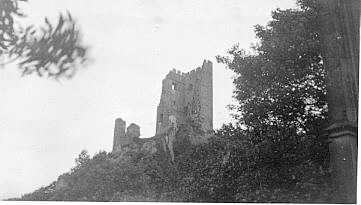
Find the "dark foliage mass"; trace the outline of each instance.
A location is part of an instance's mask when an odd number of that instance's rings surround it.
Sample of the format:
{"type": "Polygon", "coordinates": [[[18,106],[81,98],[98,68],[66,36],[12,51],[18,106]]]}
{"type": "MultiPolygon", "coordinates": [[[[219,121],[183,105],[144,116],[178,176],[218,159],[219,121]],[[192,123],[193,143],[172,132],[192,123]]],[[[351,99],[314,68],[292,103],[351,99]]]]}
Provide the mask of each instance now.
{"type": "Polygon", "coordinates": [[[298,10],[277,10],[272,13],[272,19],[267,26],[256,26],[255,31],[260,43],[253,45],[254,54],[248,54],[237,46],[230,49],[227,56],[217,56],[218,61],[224,64],[236,74],[234,81],[235,88],[234,97],[239,104],[230,107],[236,111],[237,124],[224,125],[207,144],[193,146],[186,139],[189,134],[186,129],[180,129],[177,133],[174,148],[175,158],[172,162],[167,155],[161,152],[148,156],[137,153],[128,153],[131,157],[121,160],[104,152],[100,152],[91,159],[84,151],[76,160],[77,164],[70,172],[63,175],[64,187],[53,183],[32,193],[22,196],[20,200],[85,200],[108,201],[182,201],[205,202],[281,202],[304,203],[332,203],[332,188],[328,166],[328,151],[326,142],[321,138],[320,129],[327,117],[327,104],[325,100],[325,75],[320,48],[316,19],[318,14],[313,0],[298,1],[300,6],[298,10]]]}
{"type": "Polygon", "coordinates": [[[64,77],[69,78],[73,76],[78,68],[86,62],[87,58],[87,48],[81,42],[80,32],[76,26],[76,22],[68,11],[67,15],[60,14],[57,24],[54,25],[45,17],[45,25],[38,28],[33,25],[24,27],[19,24],[16,20],[27,16],[20,11],[19,4],[27,0],[0,0],[0,58],[2,66],[12,62],[16,62],[23,75],[33,74],[34,73],[40,76],[45,76],[55,78],[64,77]]]}
{"type": "MultiPolygon", "coordinates": [[[[284,10],[278,9],[272,13],[272,19],[267,26],[255,26],[256,37],[260,40],[258,44],[253,45],[254,54],[248,54],[236,45],[228,51],[229,56],[217,56],[217,60],[236,73],[234,80],[235,89],[234,98],[240,103],[229,107],[238,112],[235,116],[238,125],[245,127],[245,137],[250,145],[247,149],[251,154],[251,172],[255,181],[260,184],[255,186],[267,196],[274,196],[277,189],[299,190],[308,189],[302,186],[306,183],[309,189],[315,189],[315,194],[319,195],[321,187],[330,187],[328,176],[328,144],[322,137],[321,131],[327,119],[327,106],[326,97],[325,74],[320,47],[318,19],[318,11],[316,1],[301,1],[297,1],[301,8],[297,10],[288,9],[284,10]]],[[[235,131],[225,128],[220,131],[222,135],[235,131]]],[[[328,195],[332,190],[328,188],[328,195]]]]}
{"type": "Polygon", "coordinates": [[[151,201],[168,200],[167,196],[170,194],[176,184],[174,180],[176,176],[171,175],[175,173],[171,163],[164,153],[160,153],[149,156],[144,156],[139,153],[128,153],[128,157],[120,159],[104,151],[95,154],[93,158],[90,158],[86,151],[82,151],[76,160],[76,166],[66,173],[60,176],[57,181],[52,183],[48,187],[43,187],[31,193],[23,195],[20,199],[9,199],[12,200],[25,200],[29,201],[38,200],[43,201],[47,200],[68,201],[151,201]]]}

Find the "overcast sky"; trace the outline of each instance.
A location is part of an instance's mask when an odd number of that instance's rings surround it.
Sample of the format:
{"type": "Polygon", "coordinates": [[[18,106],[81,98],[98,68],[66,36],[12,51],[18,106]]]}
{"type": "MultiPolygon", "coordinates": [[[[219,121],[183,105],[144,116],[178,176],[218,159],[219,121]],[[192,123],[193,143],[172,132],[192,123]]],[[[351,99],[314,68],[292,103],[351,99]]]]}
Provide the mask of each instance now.
{"type": "Polygon", "coordinates": [[[28,16],[24,23],[42,24],[45,16],[55,20],[59,13],[69,10],[78,21],[84,35],[84,42],[91,47],[91,56],[94,62],[89,66],[79,71],[73,79],[58,82],[33,76],[20,77],[20,72],[13,65],[0,69],[0,163],[2,167],[0,177],[0,199],[18,196],[49,184],[61,174],[70,170],[74,164],[74,160],[83,148],[88,150],[91,155],[100,150],[112,151],[114,119],[120,117],[129,124],[133,122],[141,126],[141,137],[152,137],[155,132],[156,108],[160,99],[161,89],[161,81],[172,68],[187,72],[201,65],[204,59],[213,61],[214,103],[214,127],[218,128],[231,120],[226,105],[232,103],[232,73],[216,62],[215,56],[225,54],[227,49],[238,42],[242,48],[248,49],[250,44],[255,41],[253,29],[254,24],[265,25],[270,19],[271,11],[278,7],[283,8],[296,7],[293,0],[192,0],[188,1],[180,0],[32,0],[19,5],[28,16]]]}

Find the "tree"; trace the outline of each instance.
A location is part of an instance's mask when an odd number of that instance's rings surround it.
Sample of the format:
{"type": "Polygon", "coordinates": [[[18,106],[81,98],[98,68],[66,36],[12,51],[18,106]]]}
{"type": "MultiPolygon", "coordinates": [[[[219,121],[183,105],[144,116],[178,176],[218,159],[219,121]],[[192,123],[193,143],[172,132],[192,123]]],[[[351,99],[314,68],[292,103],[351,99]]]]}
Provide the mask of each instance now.
{"type": "Polygon", "coordinates": [[[284,10],[278,9],[272,13],[272,19],[266,27],[258,25],[255,28],[256,35],[260,42],[252,47],[255,54],[248,54],[237,45],[228,51],[229,56],[217,56],[218,62],[223,63],[230,69],[236,73],[234,84],[236,88],[233,95],[240,104],[230,107],[237,111],[238,124],[245,126],[254,135],[253,139],[255,143],[268,139],[272,141],[279,140],[282,135],[288,143],[290,137],[297,141],[303,139],[302,137],[318,136],[327,116],[327,110],[325,82],[325,72],[320,51],[320,45],[318,31],[318,26],[316,22],[317,12],[308,2],[299,1],[301,8],[297,10],[288,9],[284,10]],[[269,138],[275,136],[274,140],[269,138]]]}
{"type": "MultiPolygon", "coordinates": [[[[325,74],[320,47],[319,32],[317,22],[318,12],[313,0],[298,0],[299,9],[276,10],[272,12],[272,20],[265,26],[255,25],[256,36],[260,42],[251,46],[253,53],[247,53],[237,45],[230,49],[227,56],[217,56],[218,62],[225,64],[228,69],[234,71],[236,75],[233,82],[235,86],[234,98],[238,101],[238,105],[233,105],[229,108],[238,112],[235,116],[238,125],[244,127],[247,134],[240,136],[248,140],[251,144],[250,149],[252,165],[250,169],[254,172],[253,176],[260,190],[275,190],[280,187],[289,189],[297,187],[299,183],[327,183],[327,164],[328,150],[326,142],[322,138],[321,127],[325,124],[327,117],[327,106],[326,97],[325,74]]],[[[226,134],[233,130],[226,130],[226,134]]]]}
{"type": "Polygon", "coordinates": [[[236,117],[239,121],[239,123],[247,126],[247,128],[256,129],[269,126],[288,127],[294,128],[296,132],[308,133],[319,130],[317,126],[326,118],[327,110],[327,106],[325,96],[326,92],[324,79],[325,73],[320,52],[320,44],[316,21],[317,12],[311,8],[304,8],[300,10],[282,10],[278,9],[272,13],[273,20],[269,22],[266,27],[258,25],[255,28],[256,35],[260,42],[252,47],[255,54],[248,54],[236,45],[228,51],[229,56],[217,56],[218,62],[223,63],[230,69],[236,73],[236,77],[233,82],[236,87],[233,95],[240,104],[231,108],[236,109],[239,113],[236,117]]]}
{"type": "Polygon", "coordinates": [[[77,170],[87,165],[88,162],[89,164],[90,158],[90,157],[87,150],[82,150],[81,152],[75,160],[76,165],[73,169],[72,167],[73,173],[76,169],[77,170]]]}
{"type": "Polygon", "coordinates": [[[87,48],[81,42],[80,30],[76,27],[76,22],[68,11],[67,15],[60,14],[57,25],[52,25],[49,20],[45,17],[45,25],[36,29],[34,25],[24,27],[16,23],[16,18],[22,18],[27,16],[20,11],[19,4],[28,0],[0,0],[0,58],[3,62],[0,65],[5,65],[12,62],[16,62],[23,75],[26,75],[35,73],[39,76],[46,76],[54,78],[65,77],[69,78],[74,75],[78,67],[86,62],[87,58],[87,48]]]}

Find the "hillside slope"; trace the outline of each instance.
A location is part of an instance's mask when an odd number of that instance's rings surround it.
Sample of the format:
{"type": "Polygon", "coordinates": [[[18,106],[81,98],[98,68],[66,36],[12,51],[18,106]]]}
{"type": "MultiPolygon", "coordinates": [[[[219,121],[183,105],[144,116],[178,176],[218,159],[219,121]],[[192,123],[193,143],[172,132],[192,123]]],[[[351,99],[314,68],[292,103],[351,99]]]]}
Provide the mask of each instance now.
{"type": "Polygon", "coordinates": [[[34,200],[77,201],[182,201],[205,202],[268,202],[325,203],[329,202],[332,192],[329,182],[329,173],[318,164],[311,161],[305,161],[292,168],[293,173],[300,173],[294,179],[286,182],[279,179],[282,175],[280,170],[278,177],[269,176],[268,181],[261,181],[263,172],[256,175],[255,167],[257,167],[250,156],[251,152],[246,136],[242,132],[235,135],[227,135],[227,132],[219,132],[205,142],[196,145],[192,144],[192,139],[202,136],[202,133],[197,133],[196,129],[189,126],[183,126],[176,132],[174,144],[174,160],[169,153],[169,150],[165,150],[161,143],[156,144],[157,151],[151,154],[130,149],[122,154],[115,154],[102,151],[90,158],[86,151],[82,152],[76,160],[76,166],[66,173],[58,177],[56,181],[31,193],[26,194],[19,198],[9,199],[10,200],[25,200],[30,201],[34,200]]]}

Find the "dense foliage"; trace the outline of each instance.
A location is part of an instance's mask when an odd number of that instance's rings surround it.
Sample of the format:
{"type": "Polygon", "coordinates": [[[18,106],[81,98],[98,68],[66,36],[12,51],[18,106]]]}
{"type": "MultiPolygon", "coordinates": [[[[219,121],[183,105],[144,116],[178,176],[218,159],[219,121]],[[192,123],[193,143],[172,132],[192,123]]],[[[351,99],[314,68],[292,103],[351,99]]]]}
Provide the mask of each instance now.
{"type": "Polygon", "coordinates": [[[12,200],[25,200],[30,201],[34,200],[79,201],[150,201],[169,200],[164,197],[170,194],[174,189],[173,185],[177,185],[174,181],[175,176],[174,171],[169,160],[163,152],[148,156],[144,156],[140,153],[127,153],[128,156],[124,158],[118,158],[110,153],[102,151],[90,158],[86,151],[82,151],[76,160],[76,165],[70,171],[59,176],[58,180],[45,187],[43,187],[31,193],[24,195],[20,198],[9,199],[12,200]]]}
{"type": "Polygon", "coordinates": [[[234,94],[235,98],[240,104],[231,108],[237,110],[239,114],[236,117],[240,123],[258,132],[269,129],[270,127],[289,128],[292,132],[303,133],[318,133],[319,127],[326,117],[327,111],[325,81],[325,72],[321,56],[317,22],[318,13],[311,6],[306,9],[298,10],[282,10],[278,9],[272,13],[273,20],[265,27],[258,25],[255,28],[256,35],[261,43],[253,45],[254,54],[248,54],[236,45],[228,51],[229,56],[222,57],[218,55],[217,60],[221,63],[226,64],[228,68],[235,72],[236,76],[234,80],[235,89],[234,94]]]}
{"type": "Polygon", "coordinates": [[[81,42],[80,30],[76,27],[76,22],[68,11],[67,15],[60,14],[57,25],[52,25],[49,20],[45,17],[45,25],[39,28],[37,28],[33,25],[23,27],[16,19],[27,17],[19,8],[19,2],[24,2],[27,0],[0,0],[0,65],[3,66],[12,62],[16,62],[23,75],[31,74],[35,73],[40,76],[46,76],[55,78],[64,77],[70,78],[74,75],[78,67],[84,64],[87,59],[87,48],[81,42]]]}
{"type": "MultiPolygon", "coordinates": [[[[320,44],[317,20],[318,12],[315,1],[298,1],[300,8],[296,10],[289,9],[285,10],[278,9],[272,13],[272,19],[267,26],[255,26],[256,37],[261,41],[253,46],[253,54],[247,53],[236,45],[228,51],[229,56],[217,56],[218,62],[225,64],[229,69],[235,72],[236,76],[234,80],[235,89],[234,98],[238,101],[238,105],[229,106],[238,112],[235,116],[238,125],[246,127],[244,137],[251,145],[247,148],[251,153],[252,167],[250,171],[257,182],[257,189],[264,190],[267,195],[274,196],[274,191],[279,189],[292,190],[301,190],[305,183],[317,193],[321,192],[326,187],[331,187],[329,183],[328,162],[328,145],[322,137],[321,131],[327,119],[327,111],[325,73],[320,50],[320,44]]],[[[230,129],[221,132],[229,133],[235,131],[230,129]]],[[[328,189],[328,195],[332,190],[328,189]]]]}

